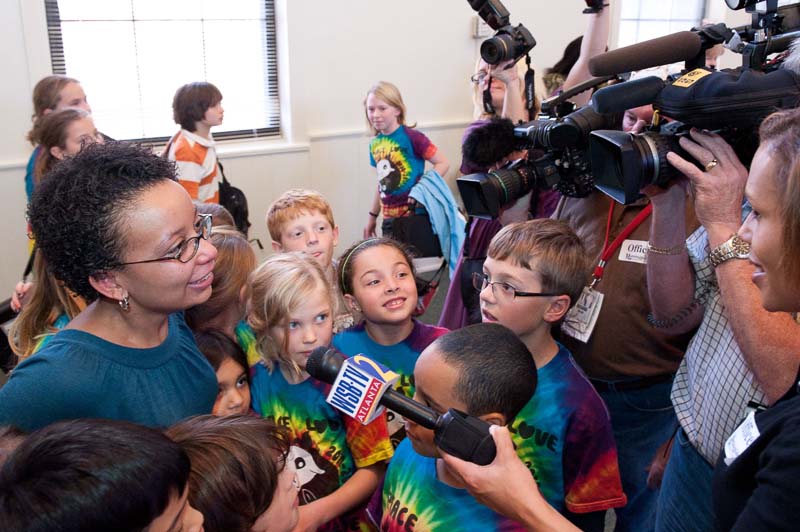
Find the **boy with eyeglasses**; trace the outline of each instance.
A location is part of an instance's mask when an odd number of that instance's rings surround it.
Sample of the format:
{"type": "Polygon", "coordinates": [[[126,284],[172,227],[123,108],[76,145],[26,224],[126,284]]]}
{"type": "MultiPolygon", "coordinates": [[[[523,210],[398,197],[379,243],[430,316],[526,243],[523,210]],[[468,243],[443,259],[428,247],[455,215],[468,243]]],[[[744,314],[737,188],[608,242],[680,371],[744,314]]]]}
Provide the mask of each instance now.
{"type": "Polygon", "coordinates": [[[532,354],[538,373],[538,390],[509,427],[519,456],[531,470],[545,499],[583,530],[602,530],[605,510],[626,505],[619,474],[616,447],[607,410],[601,399],[565,347],[554,340],[550,329],[562,320],[579,296],[587,281],[588,259],[585,249],[577,235],[565,223],[548,219],[537,219],[505,226],[491,241],[482,274],[474,274],[473,282],[480,295],[481,314],[483,322],[497,322],[511,329],[523,342],[532,354]]]}

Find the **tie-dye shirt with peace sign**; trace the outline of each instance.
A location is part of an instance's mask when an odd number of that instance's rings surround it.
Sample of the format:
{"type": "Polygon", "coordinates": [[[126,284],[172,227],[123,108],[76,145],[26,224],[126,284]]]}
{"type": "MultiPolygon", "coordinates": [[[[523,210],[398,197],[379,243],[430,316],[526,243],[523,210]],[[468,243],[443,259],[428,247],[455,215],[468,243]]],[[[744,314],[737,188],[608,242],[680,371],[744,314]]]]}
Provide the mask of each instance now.
{"type": "MultiPolygon", "coordinates": [[[[368,425],[364,425],[340,413],[325,401],[331,386],[312,378],[296,384],[288,383],[277,363],[271,372],[262,362],[252,367],[253,375],[251,390],[253,408],[261,416],[289,430],[290,450],[288,458],[296,467],[300,488],[300,504],[306,504],[333,493],[352,476],[358,467],[365,467],[390,459],[393,453],[385,415],[378,418],[368,425]]],[[[339,519],[333,529],[344,526],[346,530],[360,529],[355,523],[349,523],[345,526],[339,519]]]]}
{"type": "Polygon", "coordinates": [[[379,134],[370,141],[370,164],[376,168],[380,191],[384,218],[394,218],[409,215],[409,193],[424,172],[425,161],[430,159],[437,153],[437,147],[422,133],[406,126],[401,126],[389,135],[379,134]]]}

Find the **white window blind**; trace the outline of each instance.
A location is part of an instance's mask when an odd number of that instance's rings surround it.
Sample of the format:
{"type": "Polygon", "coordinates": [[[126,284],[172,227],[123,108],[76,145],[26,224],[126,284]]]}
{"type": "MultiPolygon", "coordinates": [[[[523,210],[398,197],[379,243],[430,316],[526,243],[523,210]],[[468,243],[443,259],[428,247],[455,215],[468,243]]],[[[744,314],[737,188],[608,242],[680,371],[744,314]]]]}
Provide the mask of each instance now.
{"type": "Polygon", "coordinates": [[[272,136],[280,134],[274,0],[45,0],[53,72],[78,79],[86,92],[98,129],[115,139],[163,141],[178,129],[172,118],[172,97],[179,86],[194,81],[208,81],[217,86],[223,95],[224,123],[212,130],[216,139],[272,136]]]}
{"type": "Polygon", "coordinates": [[[623,0],[621,5],[619,31],[617,42],[618,48],[699,26],[704,14],[705,0],[623,0]]]}

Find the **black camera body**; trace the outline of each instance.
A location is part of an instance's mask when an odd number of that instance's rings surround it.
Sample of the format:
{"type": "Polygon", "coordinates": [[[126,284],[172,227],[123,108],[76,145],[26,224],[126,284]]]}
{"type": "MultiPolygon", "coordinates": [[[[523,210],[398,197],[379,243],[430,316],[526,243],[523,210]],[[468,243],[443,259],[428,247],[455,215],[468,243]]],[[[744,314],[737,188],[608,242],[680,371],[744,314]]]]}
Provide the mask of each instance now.
{"type": "Polygon", "coordinates": [[[748,163],[758,144],[756,133],[760,122],[769,114],[778,110],[796,107],[800,102],[800,76],[789,70],[780,69],[770,72],[748,69],[713,72],[705,69],[697,69],[682,75],[660,90],[651,103],[658,116],[673,119],[668,122],[659,120],[646,131],[639,134],[602,130],[593,131],[589,137],[589,149],[592,168],[596,177],[596,187],[620,203],[629,204],[641,197],[641,189],[649,185],[657,185],[666,188],[672,180],[680,175],[666,160],[666,154],[672,150],[690,161],[695,160],[683,151],[678,144],[679,137],[688,133],[691,127],[713,130],[721,134],[733,147],[743,162],[748,163]]]}
{"type": "Polygon", "coordinates": [[[515,62],[524,56],[537,44],[531,32],[521,23],[516,26],[508,25],[502,27],[498,29],[494,36],[488,39],[481,44],[480,51],[481,56],[486,63],[490,65],[495,65],[508,60],[515,62]]]}
{"type": "Polygon", "coordinates": [[[515,126],[513,130],[513,137],[507,140],[509,153],[515,149],[528,149],[528,154],[525,158],[514,161],[499,170],[462,176],[456,181],[467,212],[471,216],[490,219],[498,218],[500,209],[534,190],[556,190],[571,197],[585,197],[593,190],[594,181],[587,150],[588,133],[596,129],[604,129],[619,126],[621,114],[601,114],[586,106],[565,116],[535,120],[515,126]]]}
{"type": "Polygon", "coordinates": [[[488,25],[496,31],[495,35],[482,43],[480,49],[481,56],[488,65],[495,65],[508,60],[513,60],[514,63],[525,55],[536,45],[536,41],[530,31],[521,23],[515,26],[510,25],[510,14],[503,4],[498,0],[468,0],[469,4],[488,25]]]}

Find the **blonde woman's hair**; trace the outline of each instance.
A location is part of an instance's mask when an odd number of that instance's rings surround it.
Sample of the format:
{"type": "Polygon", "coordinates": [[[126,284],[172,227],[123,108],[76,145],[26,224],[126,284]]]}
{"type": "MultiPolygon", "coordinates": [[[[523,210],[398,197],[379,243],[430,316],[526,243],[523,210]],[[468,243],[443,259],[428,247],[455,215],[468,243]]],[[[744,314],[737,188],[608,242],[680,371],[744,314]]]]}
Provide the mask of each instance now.
{"type": "MultiPolygon", "coordinates": [[[[400,113],[398,116],[398,123],[401,125],[406,125],[406,108],[399,90],[394,84],[384,81],[380,81],[370,88],[364,100],[365,117],[367,122],[368,127],[373,135],[377,135],[379,133],[371,124],[366,108],[368,95],[372,94],[389,105],[398,109],[400,113]]],[[[407,127],[416,127],[416,123],[407,127]]]]}
{"type": "Polygon", "coordinates": [[[240,296],[242,288],[246,285],[249,276],[256,266],[256,256],[246,238],[233,226],[222,225],[215,226],[210,237],[210,242],[216,248],[218,252],[213,272],[212,293],[208,300],[185,311],[186,322],[193,331],[202,331],[211,328],[215,328],[213,320],[221,315],[233,306],[240,304],[240,296]]]}
{"type": "Polygon", "coordinates": [[[58,332],[52,325],[61,314],[66,314],[71,321],[85,306],[83,299],[70,291],[48,271],[45,259],[40,252],[36,252],[33,268],[35,282],[32,286],[30,300],[24,306],[18,317],[13,323],[9,332],[9,340],[10,346],[20,362],[34,354],[41,340],[46,336],[58,332]]]}
{"type": "Polygon", "coordinates": [[[282,363],[299,374],[300,369],[287,353],[287,341],[288,335],[284,335],[283,345],[278,344],[278,339],[273,337],[271,329],[277,326],[286,327],[286,323],[293,312],[318,290],[324,290],[332,312],[334,307],[331,287],[322,269],[314,258],[299,252],[272,255],[251,274],[248,285],[248,322],[255,334],[258,348],[266,365],[271,372],[274,368],[276,362],[282,363]]]}

